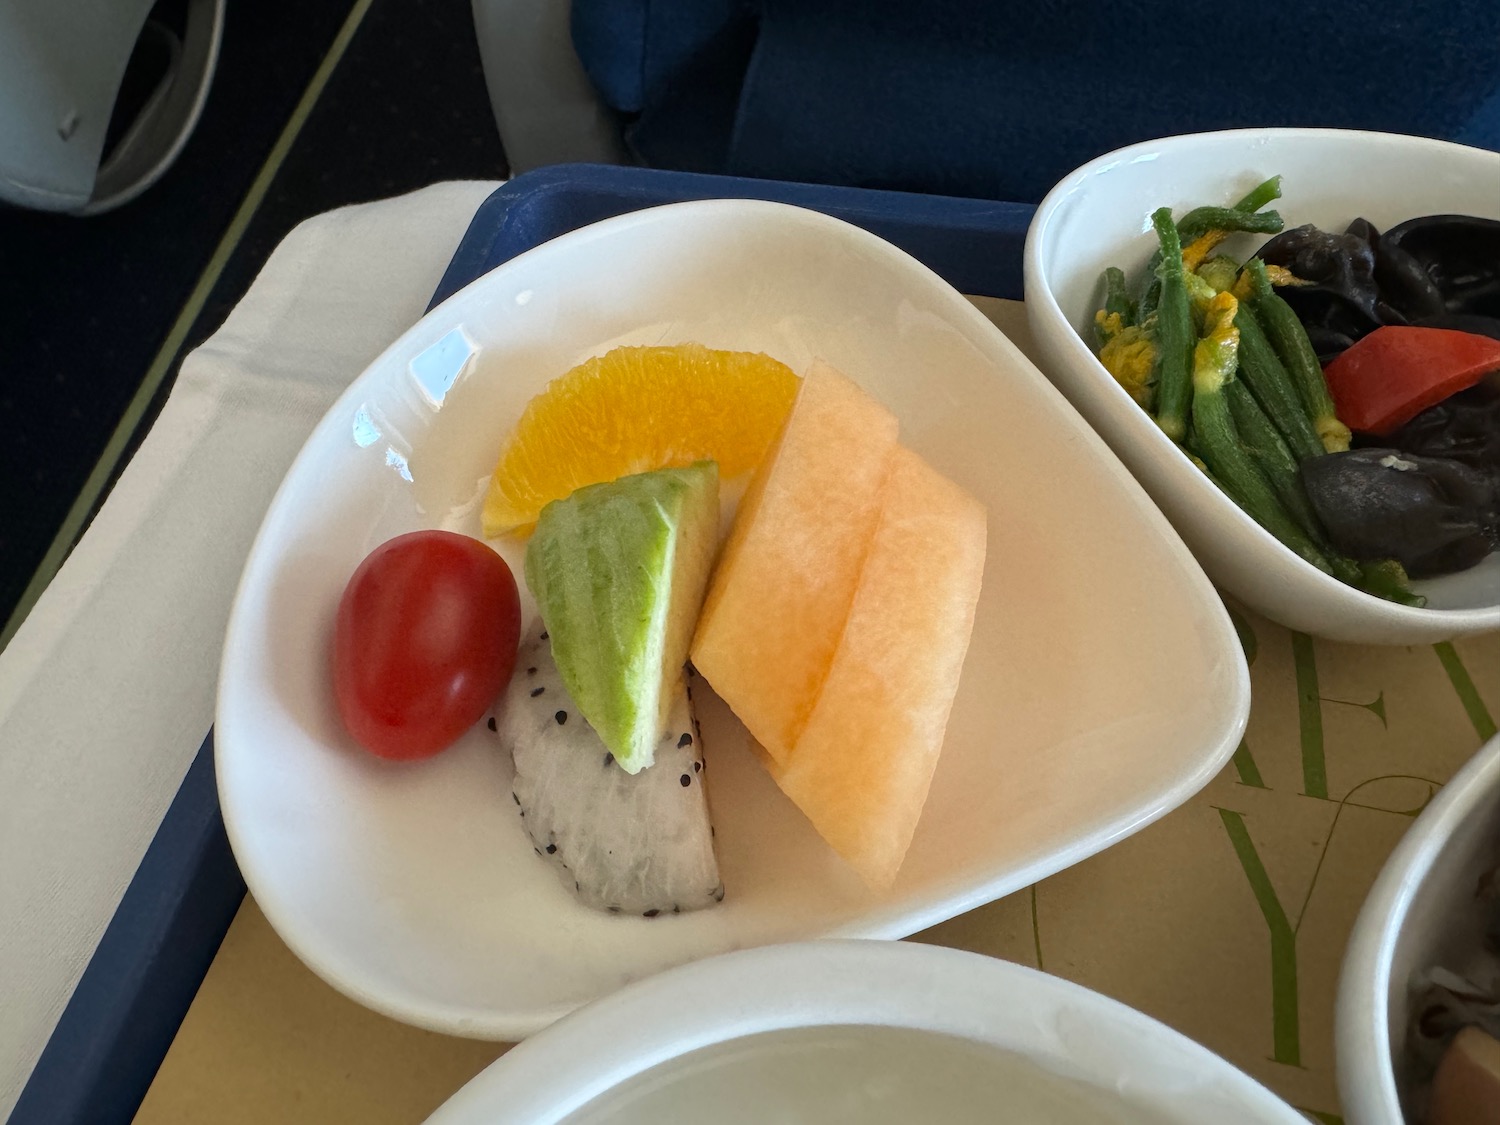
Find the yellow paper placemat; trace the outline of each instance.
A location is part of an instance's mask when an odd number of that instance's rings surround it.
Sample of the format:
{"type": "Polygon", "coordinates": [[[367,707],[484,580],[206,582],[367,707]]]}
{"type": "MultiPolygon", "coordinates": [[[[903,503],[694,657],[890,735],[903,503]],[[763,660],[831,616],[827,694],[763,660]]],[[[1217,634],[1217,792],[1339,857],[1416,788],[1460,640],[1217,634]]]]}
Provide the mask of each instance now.
{"type": "Polygon", "coordinates": [[[1334,1076],[1333,1009],[1343,951],[1356,916],[1387,855],[1432,795],[1496,729],[1486,699],[1500,703],[1500,635],[1455,644],[1385,649],[1359,648],[1316,641],[1247,614],[1236,614],[1251,662],[1253,706],[1247,735],[1230,766],[1185,806],[1126,842],[1031,889],[940,925],[920,937],[1046,968],[1141,1009],[1210,1047],[1322,1122],[1340,1123],[1334,1076]]]}
{"type": "MultiPolygon", "coordinates": [[[[1316,641],[1243,612],[1234,613],[1250,664],[1253,700],[1247,736],[1229,766],[1189,803],[1117,846],[1042,883],[938,926],[913,939],[964,948],[1035,966],[1103,992],[1164,1021],[1232,1061],[1318,1121],[1341,1125],[1334,1077],[1333,1008],[1343,950],[1356,914],[1388,853],[1432,795],[1496,730],[1493,716],[1500,715],[1500,634],[1463,642],[1403,648],[1363,648],[1316,641]]],[[[417,1031],[364,1010],[320,982],[280,943],[252,902],[246,901],[139,1113],[136,1125],[279,1123],[283,1125],[409,1125],[422,1119],[505,1048],[417,1031]]],[[[976,301],[1024,351],[1030,346],[1020,305],[976,301]]]]}

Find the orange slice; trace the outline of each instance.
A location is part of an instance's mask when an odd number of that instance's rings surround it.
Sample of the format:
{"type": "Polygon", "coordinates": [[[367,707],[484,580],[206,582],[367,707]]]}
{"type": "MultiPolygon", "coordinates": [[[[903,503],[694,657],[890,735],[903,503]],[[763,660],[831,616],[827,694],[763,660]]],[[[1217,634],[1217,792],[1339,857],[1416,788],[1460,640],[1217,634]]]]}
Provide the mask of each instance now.
{"type": "Polygon", "coordinates": [[[655,469],[686,466],[701,460],[717,461],[722,479],[753,470],[778,432],[796,396],[800,380],[788,366],[764,354],[710,349],[698,343],[653,347],[620,347],[578,365],[551,383],[528,404],[500,456],[484,501],[482,524],[487,538],[531,528],[544,505],[581,487],[655,469]]]}

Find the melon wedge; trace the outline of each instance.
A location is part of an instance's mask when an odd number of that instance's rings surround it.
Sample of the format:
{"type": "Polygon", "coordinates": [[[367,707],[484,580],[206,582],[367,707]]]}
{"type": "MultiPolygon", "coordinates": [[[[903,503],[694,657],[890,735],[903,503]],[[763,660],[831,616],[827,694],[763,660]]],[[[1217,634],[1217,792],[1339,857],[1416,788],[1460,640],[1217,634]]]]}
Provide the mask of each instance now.
{"type": "Polygon", "coordinates": [[[775,762],[787,759],[816,703],[851,605],[880,509],[880,499],[896,447],[898,423],[894,415],[830,365],[813,362],[781,434],[752,479],[712,577],[691,648],[691,660],[775,762]]]}
{"type": "Polygon", "coordinates": [[[972,630],[986,554],[986,513],[981,503],[902,446],[895,451],[872,540],[821,691],[791,754],[765,763],[775,779],[825,839],[876,891],[890,887],[908,850],[931,783],[972,630]]]}

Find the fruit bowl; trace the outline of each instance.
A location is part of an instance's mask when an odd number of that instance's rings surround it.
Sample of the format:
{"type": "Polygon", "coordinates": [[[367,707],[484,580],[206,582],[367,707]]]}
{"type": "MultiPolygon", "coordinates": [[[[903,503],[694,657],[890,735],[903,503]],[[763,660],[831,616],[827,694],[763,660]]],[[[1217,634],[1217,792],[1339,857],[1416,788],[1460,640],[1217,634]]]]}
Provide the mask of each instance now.
{"type": "MultiPolygon", "coordinates": [[[[315,429],[271,505],[248,559],[226,638],[216,726],[216,765],[225,824],[249,888],[282,938],[313,970],[353,998],[401,1020],[455,1034],[511,1040],[534,1032],[585,1002],[670,966],[741,947],[823,936],[899,938],[1036,881],[1138,830],[1197,792],[1233,753],[1249,712],[1247,667],[1226,611],[1189,553],[1129,474],[1051,385],[974,306],[919,263],[873,235],[812,211],[757,201],[721,200],[670,205],[610,220],[556,239],[490,272],[428,314],[354,382],[315,429]],[[846,372],[899,417],[902,441],[988,506],[990,552],[971,642],[926,809],[895,886],[876,896],[827,847],[765,773],[738,722],[709,692],[697,702],[725,901],[704,911],[656,918],[613,916],[584,908],[534,851],[510,801],[511,765],[482,723],[435,759],[407,765],[379,761],[355,748],[339,726],[327,670],[333,617],[344,583],[371,548],[400,533],[433,526],[478,535],[483,488],[504,438],[528,400],[560,373],[619,344],[688,343],[766,352],[802,372],[819,356],[846,372]]],[[[522,543],[494,541],[520,574],[522,543]]]]}
{"type": "Polygon", "coordinates": [[[630,1125],[664,1121],[712,1121],[725,1125],[780,1121],[888,1123],[1111,1122],[1117,1125],[1296,1125],[1305,1119],[1262,1086],[1217,1056],[1154,1020],[1082,987],[1022,966],[951,949],[907,943],[823,942],[786,945],[721,956],[661,975],[590,1006],[497,1060],[430,1117],[427,1125],[477,1125],[498,1121],[630,1125]]]}
{"type": "MultiPolygon", "coordinates": [[[[1309,222],[1336,231],[1361,215],[1381,229],[1419,214],[1462,213],[1500,219],[1500,154],[1421,138],[1363,132],[1307,129],[1266,129],[1188,135],[1137,144],[1100,157],[1066,176],[1043,200],[1029,230],[1025,254],[1025,289],[1028,318],[1048,375],[1124,461],[1176,527],[1216,584],[1259,612],[1294,629],[1348,643],[1415,644],[1500,628],[1500,555],[1493,555],[1469,571],[1413,584],[1429,600],[1426,609],[1397,605],[1347,586],[1299,558],[1256,523],[1204,476],[1107,373],[1083,336],[1101,299],[1100,274],[1110,264],[1131,271],[1143,266],[1156,245],[1149,214],[1166,205],[1179,214],[1193,206],[1229,202],[1270,175],[1282,174],[1283,196],[1275,205],[1290,227],[1309,222]]],[[[1225,247],[1239,258],[1253,253],[1264,239],[1245,235],[1225,247]]]]}

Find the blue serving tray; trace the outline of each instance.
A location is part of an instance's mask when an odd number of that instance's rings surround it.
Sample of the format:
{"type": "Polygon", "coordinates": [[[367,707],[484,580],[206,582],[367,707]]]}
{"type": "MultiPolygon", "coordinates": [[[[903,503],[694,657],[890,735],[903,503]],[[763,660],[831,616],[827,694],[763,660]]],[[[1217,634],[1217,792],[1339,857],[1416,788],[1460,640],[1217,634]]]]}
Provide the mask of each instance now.
{"type": "Polygon", "coordinates": [[[432,306],[505,261],[556,236],[616,215],[674,202],[715,198],[750,198],[777,201],[819,211],[867,229],[913,255],[963,293],[1020,300],[1022,295],[1022,254],[1026,232],[1035,209],[1034,205],[610,166],[577,164],[556,166],[527,173],[496,191],[479,209],[433,297],[432,306]]]}
{"type": "MultiPolygon", "coordinates": [[[[139,1107],[244,896],[245,886],[232,855],[218,807],[210,730],[10,1116],[10,1125],[128,1125],[139,1107]]],[[[581,164],[556,166],[527,173],[502,186],[478,209],[432,299],[430,308],[501,263],[571,230],[620,214],[668,203],[707,198],[752,198],[778,201],[826,213],[871,231],[913,255],[964,293],[1015,299],[1022,296],[1022,250],[1034,207],[1023,204],[581,164]]]]}

